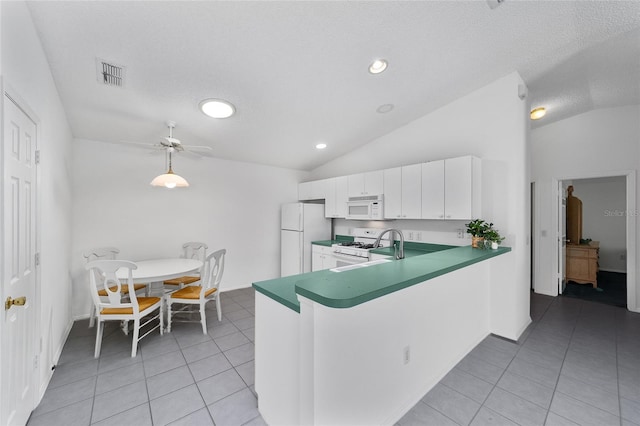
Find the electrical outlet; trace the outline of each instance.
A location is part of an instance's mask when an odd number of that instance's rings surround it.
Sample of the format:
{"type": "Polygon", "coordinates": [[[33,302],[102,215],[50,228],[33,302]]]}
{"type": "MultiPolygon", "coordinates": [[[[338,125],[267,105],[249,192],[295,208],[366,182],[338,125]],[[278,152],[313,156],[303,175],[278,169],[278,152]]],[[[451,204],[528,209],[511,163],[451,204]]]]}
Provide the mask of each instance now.
{"type": "Polygon", "coordinates": [[[413,234],[414,236],[413,232],[409,232],[408,235],[408,240],[411,241],[413,240],[413,234]]]}
{"type": "Polygon", "coordinates": [[[403,358],[404,364],[408,364],[410,361],[410,346],[406,346],[403,351],[403,358]]]}
{"type": "Polygon", "coordinates": [[[461,239],[463,239],[465,236],[465,231],[462,229],[457,229],[457,237],[461,239]]]}
{"type": "Polygon", "coordinates": [[[418,241],[422,241],[421,233],[420,232],[416,232],[415,236],[415,240],[418,241]]]}
{"type": "Polygon", "coordinates": [[[620,259],[621,261],[625,261],[626,259],[626,254],[622,253],[624,254],[620,254],[620,259]]]}

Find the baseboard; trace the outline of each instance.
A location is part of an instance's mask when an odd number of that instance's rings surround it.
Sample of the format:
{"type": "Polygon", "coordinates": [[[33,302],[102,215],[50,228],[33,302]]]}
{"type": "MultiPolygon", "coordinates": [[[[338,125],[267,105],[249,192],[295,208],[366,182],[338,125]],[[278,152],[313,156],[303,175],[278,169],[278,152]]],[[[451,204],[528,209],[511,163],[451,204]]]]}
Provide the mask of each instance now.
{"type": "Polygon", "coordinates": [[[47,370],[47,374],[45,380],[41,383],[38,395],[37,402],[34,408],[38,406],[42,399],[49,385],[54,373],[54,368],[57,364],[59,360],[68,337],[73,326],[74,320],[72,319],[68,324],[66,329],[55,353],[53,357],[45,367],[47,370]]]}

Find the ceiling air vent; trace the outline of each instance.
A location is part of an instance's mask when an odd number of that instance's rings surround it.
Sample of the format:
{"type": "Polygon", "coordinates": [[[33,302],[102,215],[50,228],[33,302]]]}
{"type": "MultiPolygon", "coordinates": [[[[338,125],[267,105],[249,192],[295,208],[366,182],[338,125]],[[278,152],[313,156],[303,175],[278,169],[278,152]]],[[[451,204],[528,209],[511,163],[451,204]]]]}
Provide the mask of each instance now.
{"type": "Polygon", "coordinates": [[[112,62],[98,58],[96,59],[97,73],[97,78],[100,83],[108,86],[123,87],[124,83],[125,67],[119,65],[112,62]]]}

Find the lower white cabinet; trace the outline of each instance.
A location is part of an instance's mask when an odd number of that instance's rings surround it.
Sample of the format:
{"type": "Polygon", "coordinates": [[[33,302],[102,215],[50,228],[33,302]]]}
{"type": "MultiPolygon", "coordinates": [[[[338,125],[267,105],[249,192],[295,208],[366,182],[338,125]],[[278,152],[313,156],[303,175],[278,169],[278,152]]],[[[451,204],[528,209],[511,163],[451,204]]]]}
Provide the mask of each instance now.
{"type": "Polygon", "coordinates": [[[391,259],[392,257],[393,256],[389,256],[375,253],[369,253],[369,260],[371,261],[383,259],[391,259]]]}
{"type": "Polygon", "coordinates": [[[335,258],[333,256],[333,251],[332,247],[323,246],[314,244],[312,244],[312,271],[317,271],[321,270],[334,268],[337,266],[335,258]]]}

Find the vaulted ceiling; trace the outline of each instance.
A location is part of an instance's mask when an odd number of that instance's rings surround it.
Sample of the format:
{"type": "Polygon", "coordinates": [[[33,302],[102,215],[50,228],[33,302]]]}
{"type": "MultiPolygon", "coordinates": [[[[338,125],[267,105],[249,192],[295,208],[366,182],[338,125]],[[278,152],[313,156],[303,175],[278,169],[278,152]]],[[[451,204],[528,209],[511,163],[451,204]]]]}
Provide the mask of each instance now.
{"type": "Polygon", "coordinates": [[[187,145],[208,145],[216,157],[305,170],[311,170],[507,74],[517,70],[528,85],[532,106],[546,105],[549,114],[534,125],[539,126],[596,108],[640,104],[640,1],[505,1],[493,10],[485,0],[471,1],[217,1],[213,2],[171,1],[45,1],[28,3],[75,138],[118,143],[128,141],[156,143],[167,134],[166,120],[178,122],[173,135],[187,145]],[[236,105],[236,114],[227,120],[206,117],[197,106],[205,98],[223,98],[236,105]],[[125,67],[124,87],[106,87],[97,74],[96,57],[125,67]],[[376,58],[384,58],[390,63],[384,74],[369,74],[368,65],[376,58]],[[394,107],[383,114],[376,110],[387,103],[394,107]],[[320,152],[314,146],[321,141],[329,146],[320,152]]]}

